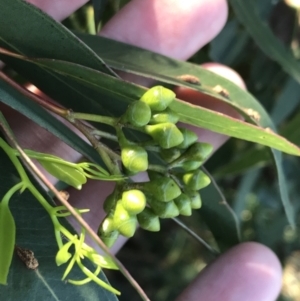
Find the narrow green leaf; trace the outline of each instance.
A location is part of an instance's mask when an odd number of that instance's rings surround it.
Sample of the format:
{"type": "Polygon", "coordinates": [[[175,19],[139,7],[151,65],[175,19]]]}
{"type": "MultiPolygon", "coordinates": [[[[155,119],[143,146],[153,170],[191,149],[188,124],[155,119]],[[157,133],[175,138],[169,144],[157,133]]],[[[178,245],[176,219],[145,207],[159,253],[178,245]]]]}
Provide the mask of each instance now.
{"type": "Polygon", "coordinates": [[[176,112],[180,117],[180,121],[201,127],[233,137],[258,143],[264,145],[286,152],[286,153],[299,156],[300,150],[297,146],[292,144],[282,137],[279,136],[269,128],[263,129],[258,127],[216,112],[198,107],[199,106],[188,105],[186,103],[177,101],[171,104],[170,108],[176,112]],[[190,109],[186,108],[190,106],[190,109]]]}
{"type": "Polygon", "coordinates": [[[247,30],[258,45],[261,49],[266,55],[280,64],[282,68],[298,82],[300,83],[300,64],[293,56],[291,52],[286,49],[284,45],[280,42],[272,32],[270,28],[262,21],[258,14],[256,10],[254,1],[242,0],[228,0],[234,10],[235,13],[240,22],[245,26],[247,30]]]}
{"type": "MultiPolygon", "coordinates": [[[[175,101],[169,106],[180,116],[180,121],[227,135],[268,146],[293,155],[300,155],[300,149],[283,138],[274,133],[270,128],[262,129],[258,127],[213,111],[196,106],[180,101],[175,101]]],[[[50,69],[63,75],[75,78],[77,80],[106,94],[113,94],[117,95],[119,99],[128,102],[138,99],[144,93],[144,89],[126,82],[107,75],[92,69],[78,65],[62,61],[42,59],[34,59],[22,58],[24,59],[50,69]]],[[[272,123],[269,124],[273,127],[272,123]]]]}
{"type": "Polygon", "coordinates": [[[0,0],[0,46],[1,41],[8,45],[17,52],[27,55],[42,57],[62,59],[87,66],[111,74],[111,71],[107,68],[105,64],[87,45],[83,43],[72,33],[60,23],[54,20],[46,14],[34,6],[22,0],[17,0],[13,1],[7,0],[0,0]]]}
{"type": "Polygon", "coordinates": [[[12,215],[8,206],[8,202],[2,201],[0,204],[0,255],[1,253],[0,260],[0,285],[7,284],[7,279],[11,263],[14,250],[16,230],[14,219],[12,215]]]}
{"type": "Polygon", "coordinates": [[[73,148],[91,160],[99,164],[103,164],[97,152],[86,142],[72,131],[65,125],[39,106],[22,94],[14,89],[5,82],[0,79],[0,102],[2,102],[25,115],[27,117],[46,129],[65,142],[73,148]]]}

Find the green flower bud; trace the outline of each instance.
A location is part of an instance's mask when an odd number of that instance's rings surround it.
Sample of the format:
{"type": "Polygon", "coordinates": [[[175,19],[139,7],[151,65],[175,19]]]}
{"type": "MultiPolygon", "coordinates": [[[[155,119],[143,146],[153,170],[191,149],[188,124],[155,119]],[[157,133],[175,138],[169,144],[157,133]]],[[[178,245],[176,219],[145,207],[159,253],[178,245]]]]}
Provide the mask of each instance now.
{"type": "Polygon", "coordinates": [[[170,123],[176,124],[179,120],[179,115],[170,109],[168,107],[167,109],[161,112],[159,112],[153,113],[149,123],[151,124],[170,123]]]}
{"type": "Polygon", "coordinates": [[[188,129],[184,128],[179,128],[183,136],[183,142],[176,146],[179,148],[184,149],[185,149],[192,145],[194,143],[198,140],[198,137],[196,133],[188,129]]]}
{"type": "Polygon", "coordinates": [[[132,216],[131,219],[126,221],[126,222],[119,226],[118,230],[120,233],[121,234],[126,237],[129,238],[133,236],[136,230],[137,226],[137,218],[136,216],[132,216]]]}
{"type": "Polygon", "coordinates": [[[134,234],[136,230],[137,223],[137,219],[135,215],[130,215],[128,211],[124,208],[120,199],[117,203],[113,218],[113,222],[115,229],[119,231],[123,236],[128,237],[132,237],[134,234]]]}
{"type": "Polygon", "coordinates": [[[104,200],[103,207],[104,211],[108,214],[115,206],[116,201],[115,197],[115,193],[114,192],[112,193],[106,197],[105,202],[104,200]]]}
{"type": "Polygon", "coordinates": [[[160,151],[160,155],[162,159],[168,163],[170,163],[175,160],[181,156],[181,151],[179,149],[175,148],[170,148],[172,149],[161,149],[160,151]]]}
{"type": "Polygon", "coordinates": [[[200,209],[202,205],[202,202],[201,197],[198,191],[188,190],[183,191],[189,196],[191,203],[191,208],[194,209],[200,209]]]}
{"type": "Polygon", "coordinates": [[[179,187],[175,182],[173,179],[166,177],[160,177],[162,178],[155,179],[145,183],[141,183],[139,184],[143,185],[143,189],[150,194],[155,196],[155,198],[161,202],[167,202],[177,197],[181,194],[181,191],[179,187]]]}
{"type": "Polygon", "coordinates": [[[201,161],[188,160],[183,162],[180,165],[180,167],[186,171],[192,171],[197,169],[204,163],[201,161]]]}
{"type": "Polygon", "coordinates": [[[105,218],[102,222],[99,228],[99,231],[103,234],[107,234],[115,230],[114,220],[113,219],[113,215],[111,214],[105,218]]]}
{"type": "Polygon", "coordinates": [[[141,101],[149,105],[152,111],[162,111],[166,109],[171,103],[175,98],[175,96],[176,96],[174,92],[162,86],[155,86],[150,89],[141,97],[140,101],[141,101]]]}
{"type": "Polygon", "coordinates": [[[188,216],[190,216],[192,213],[191,200],[187,194],[182,193],[180,196],[175,199],[174,198],[174,202],[178,208],[181,215],[188,216]]]}
{"type": "Polygon", "coordinates": [[[166,202],[164,203],[157,200],[152,199],[147,201],[149,202],[149,203],[154,212],[161,218],[171,218],[175,217],[179,215],[179,210],[175,204],[173,200],[168,202],[166,202]]]}
{"type": "Polygon", "coordinates": [[[211,144],[200,142],[196,142],[188,148],[184,154],[182,156],[186,157],[189,160],[203,161],[210,155],[213,150],[213,146],[211,144]]]}
{"type": "Polygon", "coordinates": [[[116,229],[112,215],[111,213],[110,215],[103,220],[99,227],[98,232],[98,236],[100,237],[107,247],[111,247],[115,242],[117,239],[119,235],[119,233],[116,229]]]}
{"type": "Polygon", "coordinates": [[[85,175],[84,172],[74,166],[74,167],[63,164],[60,164],[56,162],[53,162],[40,160],[39,162],[43,167],[45,170],[58,179],[75,188],[79,190],[82,188],[82,184],[85,184],[87,180],[85,175]]]}
{"type": "Polygon", "coordinates": [[[174,147],[180,144],[183,140],[183,136],[180,130],[174,124],[170,123],[160,123],[162,124],[153,125],[149,125],[145,126],[145,130],[147,134],[148,134],[152,137],[154,141],[158,143],[162,148],[167,149],[174,147]]]}
{"type": "Polygon", "coordinates": [[[72,254],[68,251],[71,246],[74,243],[71,241],[69,241],[60,248],[56,255],[55,261],[56,261],[57,266],[59,266],[69,261],[69,260],[72,256],[72,254]]]}
{"type": "Polygon", "coordinates": [[[183,177],[183,181],[184,183],[189,189],[194,190],[199,190],[209,185],[211,181],[209,177],[203,172],[201,170],[197,170],[184,174],[183,177]]]}
{"type": "Polygon", "coordinates": [[[139,146],[133,145],[131,146],[129,145],[122,148],[121,153],[121,157],[123,165],[130,171],[136,173],[144,171],[148,169],[148,155],[145,149],[144,148],[139,146]]]}
{"type": "Polygon", "coordinates": [[[121,202],[125,210],[126,210],[132,215],[137,214],[141,212],[145,209],[146,203],[146,198],[143,192],[139,190],[131,190],[123,192],[121,202]]]}
{"type": "Polygon", "coordinates": [[[119,236],[119,232],[116,230],[113,231],[106,234],[99,234],[99,236],[104,243],[108,248],[112,247],[118,238],[119,236]]]}
{"type": "Polygon", "coordinates": [[[151,208],[146,207],[144,211],[137,215],[137,217],[139,224],[142,229],[147,230],[153,232],[158,232],[160,229],[160,224],[159,217],[155,214],[151,208]]]}
{"type": "Polygon", "coordinates": [[[133,126],[140,127],[144,126],[149,123],[151,116],[151,111],[150,106],[145,103],[140,101],[136,101],[132,103],[131,103],[128,108],[125,114],[125,117],[129,123],[133,125],[133,126]]]}

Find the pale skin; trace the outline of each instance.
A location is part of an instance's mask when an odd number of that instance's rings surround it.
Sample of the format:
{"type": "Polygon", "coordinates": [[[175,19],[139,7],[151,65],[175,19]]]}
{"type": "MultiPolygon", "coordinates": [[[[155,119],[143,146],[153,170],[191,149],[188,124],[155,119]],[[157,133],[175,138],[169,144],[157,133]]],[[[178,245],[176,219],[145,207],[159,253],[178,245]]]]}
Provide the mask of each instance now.
{"type": "MultiPolygon", "coordinates": [[[[105,36],[145,48],[181,60],[185,60],[216,36],[225,24],[227,17],[227,4],[225,0],[190,0],[186,1],[178,0],[133,0],[123,9],[102,29],[101,34],[105,36]]],[[[275,301],[281,286],[281,265],[274,253],[263,245],[256,243],[243,243],[231,249],[207,266],[176,300],[181,301],[213,301],[217,300],[228,301],[275,301]]],[[[72,161],[78,160],[80,155],[26,119],[16,115],[12,110],[5,108],[6,116],[22,146],[59,155],[64,154],[64,158],[72,161]]],[[[102,201],[112,188],[111,184],[101,184],[93,181],[86,184],[80,192],[70,189],[70,201],[74,206],[92,208],[91,213],[86,215],[87,220],[96,229],[100,218],[105,215],[101,210],[102,201]]],[[[57,20],[62,20],[84,4],[87,0],[29,0],[32,4],[36,5],[57,20]]],[[[227,106],[188,89],[178,88],[176,92],[178,98],[239,118],[240,117],[227,106]]],[[[203,66],[229,79],[241,87],[245,88],[244,82],[237,73],[227,67],[213,63],[208,63],[203,66]]],[[[227,137],[201,129],[197,129],[199,138],[214,145],[215,149],[219,147],[226,141],[227,137]]],[[[123,242],[119,242],[114,251],[121,247],[123,242]]]]}

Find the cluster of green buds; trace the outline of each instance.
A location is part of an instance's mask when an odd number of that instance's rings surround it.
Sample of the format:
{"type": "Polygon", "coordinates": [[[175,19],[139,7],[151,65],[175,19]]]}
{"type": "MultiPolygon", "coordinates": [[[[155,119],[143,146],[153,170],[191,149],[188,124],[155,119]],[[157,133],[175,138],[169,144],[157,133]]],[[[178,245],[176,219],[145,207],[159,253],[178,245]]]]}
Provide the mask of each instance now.
{"type": "Polygon", "coordinates": [[[128,140],[125,136],[121,128],[116,128],[118,140],[121,150],[121,161],[126,172],[131,175],[146,171],[148,172],[149,181],[140,183],[118,182],[113,193],[106,198],[104,205],[104,209],[107,215],[99,227],[98,234],[107,246],[112,246],[119,236],[132,237],[136,231],[138,223],[142,229],[155,232],[160,230],[160,218],[173,218],[179,215],[191,216],[193,209],[198,209],[202,206],[199,190],[210,184],[210,178],[199,168],[212,152],[212,148],[210,144],[198,142],[198,136],[193,131],[179,127],[175,124],[179,121],[178,115],[168,107],[176,97],[174,92],[161,86],[157,86],[150,89],[137,101],[130,104],[125,113],[120,119],[121,123],[147,134],[151,140],[144,143],[135,143],[128,140]],[[148,160],[148,151],[157,151],[161,160],[160,165],[151,165],[148,160]]]}

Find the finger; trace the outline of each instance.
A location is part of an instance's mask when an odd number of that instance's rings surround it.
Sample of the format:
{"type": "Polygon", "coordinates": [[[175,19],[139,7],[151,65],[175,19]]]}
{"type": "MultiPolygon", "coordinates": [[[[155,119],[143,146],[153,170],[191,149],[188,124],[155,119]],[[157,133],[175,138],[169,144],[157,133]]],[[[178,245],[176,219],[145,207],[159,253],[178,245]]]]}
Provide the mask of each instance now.
{"type": "Polygon", "coordinates": [[[48,14],[53,18],[56,20],[60,21],[64,19],[86,3],[89,0],[73,0],[69,1],[63,0],[28,0],[26,1],[36,6],[48,14]]]}
{"type": "Polygon", "coordinates": [[[177,0],[156,0],[148,1],[132,0],[116,15],[104,27],[101,32],[101,35],[147,49],[165,55],[175,58],[185,60],[206,44],[218,34],[226,22],[228,9],[226,0],[191,0],[187,1],[177,0]]]}
{"type": "Polygon", "coordinates": [[[239,74],[235,71],[227,66],[217,63],[209,62],[211,63],[207,63],[200,65],[203,67],[225,78],[226,78],[234,83],[241,88],[245,90],[247,89],[245,83],[239,74]]]}
{"type": "Polygon", "coordinates": [[[260,244],[251,242],[241,244],[231,249],[223,254],[203,270],[199,275],[186,289],[179,297],[176,301],[213,301],[217,300],[228,301],[275,301],[280,291],[281,285],[281,266],[279,260],[271,250],[260,244]]]}

